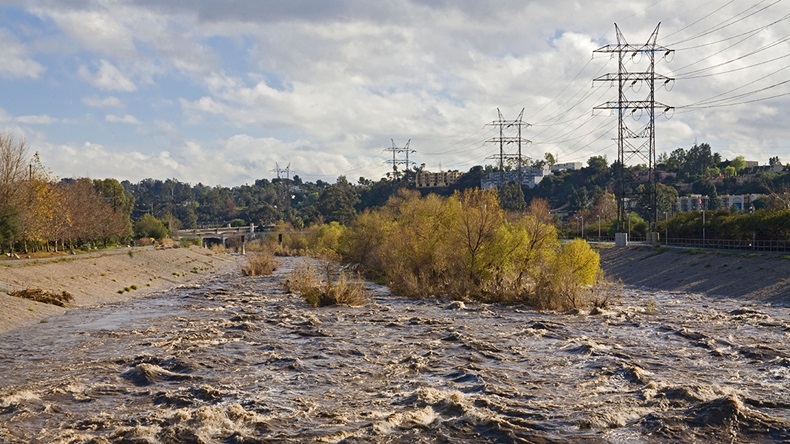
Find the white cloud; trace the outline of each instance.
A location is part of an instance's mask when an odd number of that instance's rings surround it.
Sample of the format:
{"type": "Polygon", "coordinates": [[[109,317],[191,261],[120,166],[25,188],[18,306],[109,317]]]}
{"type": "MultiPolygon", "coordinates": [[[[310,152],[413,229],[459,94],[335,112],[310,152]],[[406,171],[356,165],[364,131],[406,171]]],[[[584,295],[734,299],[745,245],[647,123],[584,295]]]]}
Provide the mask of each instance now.
{"type": "Polygon", "coordinates": [[[99,97],[97,96],[90,96],[82,98],[82,102],[85,104],[92,107],[101,108],[119,108],[123,107],[123,102],[118,98],[114,96],[99,97]]]}
{"type": "Polygon", "coordinates": [[[47,125],[59,122],[59,119],[46,115],[30,115],[26,116],[18,116],[16,119],[17,122],[25,124],[30,124],[47,125]]]}
{"type": "Polygon", "coordinates": [[[99,63],[98,70],[94,73],[84,65],[79,68],[79,74],[81,78],[95,87],[104,90],[130,92],[136,91],[136,84],[124,74],[113,64],[106,60],[102,59],[99,63]]]}
{"type": "Polygon", "coordinates": [[[126,124],[139,125],[141,122],[135,117],[129,114],[119,115],[109,114],[105,116],[105,121],[113,123],[122,123],[126,124]]]}
{"type": "MultiPolygon", "coordinates": [[[[674,91],[656,90],[656,99],[679,108],[671,120],[657,117],[657,152],[705,141],[724,154],[748,149],[747,157],[762,156],[761,143],[775,147],[790,146],[783,117],[789,110],[788,95],[755,104],[695,110],[681,107],[724,94],[732,96],[781,81],[787,71],[765,76],[786,66],[786,59],[769,61],[790,51],[790,43],[781,43],[765,53],[748,54],[789,34],[790,26],[785,20],[735,46],[733,38],[775,21],[778,6],[738,21],[743,5],[692,5],[675,0],[525,2],[517,0],[499,0],[495,6],[475,0],[438,1],[420,0],[266,3],[244,0],[227,5],[208,0],[185,2],[94,0],[79,3],[30,0],[41,19],[51,19],[74,47],[68,65],[50,66],[60,55],[45,60],[47,73],[73,70],[76,64],[80,77],[98,90],[129,93],[72,98],[92,108],[120,109],[94,125],[133,124],[138,137],[116,145],[122,127],[105,130],[92,126],[82,135],[72,126],[67,140],[94,140],[108,157],[130,151],[129,166],[151,162],[158,166],[130,174],[227,184],[270,175],[274,162],[288,163],[304,176],[350,174],[374,177],[386,171],[384,148],[394,139],[399,145],[411,138],[416,162],[464,169],[484,162],[497,148],[487,143],[496,128],[484,126],[497,118],[497,108],[510,120],[524,108],[524,120],[533,124],[523,135],[535,143],[524,149],[527,155],[540,158],[545,150],[559,154],[561,161],[585,161],[589,156],[603,154],[615,160],[616,118],[606,111],[592,112],[594,106],[617,99],[617,88],[591,80],[617,70],[617,59],[592,54],[594,49],[616,40],[612,23],[618,23],[629,43],[642,44],[660,21],[659,43],[678,49],[672,61],[657,60],[657,71],[678,77],[674,91]],[[732,25],[699,38],[690,38],[731,18],[732,25]],[[699,69],[710,77],[691,79],[688,72],[699,69]],[[735,59],[739,61],[711,71],[710,66],[735,59]],[[149,116],[143,123],[133,116],[149,116]]],[[[20,48],[15,59],[35,63],[25,46],[12,37],[8,46],[20,48]]],[[[46,116],[53,111],[43,108],[20,111],[6,104],[12,115],[46,116]]],[[[788,93],[787,85],[745,99],[788,93]]],[[[69,87],[69,75],[47,80],[69,87]]],[[[640,100],[647,90],[628,92],[640,100]]],[[[93,152],[80,145],[78,157],[93,152]]],[[[75,111],[74,119],[93,118],[75,111]]],[[[53,131],[50,140],[64,140],[53,131]]]]}
{"type": "Polygon", "coordinates": [[[0,48],[2,48],[2,55],[3,59],[0,65],[0,77],[11,78],[29,78],[36,79],[45,71],[45,67],[31,57],[27,48],[20,42],[4,30],[0,29],[0,48]]]}
{"type": "Polygon", "coordinates": [[[91,9],[74,8],[70,9],[62,5],[37,9],[38,14],[50,17],[66,34],[77,42],[83,48],[108,56],[130,55],[135,52],[134,31],[125,21],[130,19],[130,10],[115,2],[98,2],[105,3],[107,7],[93,5],[91,9]],[[126,20],[122,19],[126,14],[126,20]]]}

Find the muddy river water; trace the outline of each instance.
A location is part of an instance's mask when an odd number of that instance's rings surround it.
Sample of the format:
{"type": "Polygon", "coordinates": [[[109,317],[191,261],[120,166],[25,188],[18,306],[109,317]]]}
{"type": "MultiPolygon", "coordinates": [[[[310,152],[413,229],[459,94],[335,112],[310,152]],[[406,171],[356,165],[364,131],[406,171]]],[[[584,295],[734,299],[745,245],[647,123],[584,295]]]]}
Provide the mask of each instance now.
{"type": "Polygon", "coordinates": [[[0,336],[0,443],[174,443],[341,442],[345,443],[512,442],[539,443],[790,442],[790,309],[694,295],[629,289],[605,311],[596,314],[544,313],[517,307],[451,302],[436,299],[414,300],[391,296],[385,287],[370,285],[375,300],[363,307],[310,308],[300,297],[284,292],[281,280],[298,259],[286,259],[276,276],[248,278],[235,274],[116,305],[73,310],[60,317],[0,336]]]}

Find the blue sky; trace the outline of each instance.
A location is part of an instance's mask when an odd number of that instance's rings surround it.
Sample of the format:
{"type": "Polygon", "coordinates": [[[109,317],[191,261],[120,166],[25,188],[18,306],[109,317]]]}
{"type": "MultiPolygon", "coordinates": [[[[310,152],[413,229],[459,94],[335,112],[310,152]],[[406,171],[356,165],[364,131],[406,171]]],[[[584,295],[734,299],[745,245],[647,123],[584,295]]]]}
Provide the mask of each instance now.
{"type": "MultiPolygon", "coordinates": [[[[659,44],[676,50],[671,58],[657,60],[657,71],[676,79],[670,91],[659,87],[656,100],[678,107],[670,118],[656,117],[658,154],[705,141],[726,158],[743,155],[764,165],[772,155],[790,162],[790,132],[785,125],[790,103],[790,6],[783,0],[685,1],[667,0],[599,1],[472,1],[408,0],[280,1],[239,0],[235,2],[126,0],[0,0],[0,46],[5,49],[0,71],[0,129],[22,135],[55,176],[127,179],[172,178],[185,182],[232,186],[272,177],[275,164],[286,165],[306,180],[334,181],[340,175],[378,179],[389,171],[387,147],[410,141],[411,159],[431,170],[467,169],[482,163],[499,148],[486,142],[498,134],[490,125],[500,109],[506,119],[514,119],[524,107],[524,121],[533,124],[522,135],[533,142],[523,152],[536,159],[551,151],[561,162],[584,161],[595,154],[616,160],[616,118],[606,111],[593,111],[593,107],[617,98],[616,88],[591,79],[617,70],[617,61],[592,51],[615,41],[614,22],[631,44],[643,44],[660,21],[659,44]]],[[[644,95],[645,88],[637,84],[629,94],[644,95]]]]}

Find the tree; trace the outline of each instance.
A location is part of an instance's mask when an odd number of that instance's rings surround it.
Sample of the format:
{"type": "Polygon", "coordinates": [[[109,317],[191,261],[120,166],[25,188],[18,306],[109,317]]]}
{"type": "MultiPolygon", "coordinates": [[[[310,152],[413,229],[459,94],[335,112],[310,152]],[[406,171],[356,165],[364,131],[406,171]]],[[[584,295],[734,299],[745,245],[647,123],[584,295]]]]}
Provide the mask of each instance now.
{"type": "Polygon", "coordinates": [[[746,167],[746,162],[744,156],[741,155],[736,157],[736,158],[729,162],[729,166],[730,166],[734,168],[736,172],[736,174],[742,170],[746,167]]]}
{"type": "Polygon", "coordinates": [[[725,208],[722,200],[718,194],[717,189],[714,184],[711,193],[709,197],[708,205],[708,209],[714,211],[719,210],[725,208]]]}
{"type": "Polygon", "coordinates": [[[685,173],[688,178],[703,178],[709,173],[708,169],[715,167],[720,161],[720,155],[712,152],[710,145],[704,143],[697,145],[696,143],[686,154],[684,167],[680,170],[685,173]]]}
{"type": "Polygon", "coordinates": [[[456,193],[453,197],[460,205],[460,224],[455,227],[458,244],[463,246],[465,252],[466,266],[469,276],[477,286],[481,282],[483,273],[489,268],[496,256],[488,247],[495,237],[496,229],[503,222],[503,216],[496,193],[479,189],[475,190],[468,190],[462,193],[456,193]]]}
{"type": "Polygon", "coordinates": [[[130,216],[134,205],[134,200],[132,195],[124,188],[122,184],[115,179],[109,178],[101,180],[94,180],[93,185],[99,195],[109,204],[113,211],[121,213],[130,216]]]}
{"type": "Polygon", "coordinates": [[[145,238],[162,239],[168,237],[168,232],[163,222],[157,219],[153,216],[149,214],[144,215],[134,223],[134,232],[136,238],[145,238]]]}
{"type": "Polygon", "coordinates": [[[668,171],[681,172],[685,171],[686,159],[686,151],[682,148],[678,148],[671,152],[664,162],[668,171]]]}
{"type": "Polygon", "coordinates": [[[349,184],[344,176],[340,176],[336,183],[324,189],[320,196],[319,200],[318,209],[326,222],[336,221],[347,226],[356,215],[355,205],[359,203],[359,195],[356,189],[350,184],[349,184]]]}
{"type": "Polygon", "coordinates": [[[548,152],[544,153],[544,158],[546,162],[549,166],[554,166],[557,162],[555,157],[552,153],[548,152]]]}
{"type": "Polygon", "coordinates": [[[603,175],[608,174],[609,170],[607,158],[603,156],[593,156],[588,159],[588,168],[591,169],[592,175],[603,175]]]}
{"type": "Polygon", "coordinates": [[[481,182],[486,176],[486,172],[483,166],[478,165],[473,167],[458,180],[451,188],[452,191],[461,191],[472,188],[478,188],[481,186],[481,182]]]}
{"type": "Polygon", "coordinates": [[[499,194],[500,204],[502,209],[510,211],[523,211],[526,207],[523,190],[520,184],[514,182],[510,182],[500,187],[499,194]]]}
{"type": "Polygon", "coordinates": [[[569,211],[574,213],[587,208],[590,204],[590,199],[588,191],[586,187],[583,186],[579,188],[572,188],[570,196],[568,196],[569,206],[569,211]]]}
{"type": "Polygon", "coordinates": [[[28,147],[23,137],[18,137],[9,131],[0,132],[0,242],[4,249],[7,244],[13,250],[13,244],[20,231],[22,225],[20,218],[23,217],[20,199],[24,190],[21,185],[27,176],[27,163],[28,147]]]}
{"type": "Polygon", "coordinates": [[[657,211],[659,214],[665,212],[671,214],[675,213],[679,196],[677,190],[673,187],[665,185],[661,183],[656,183],[656,193],[657,211]]]}

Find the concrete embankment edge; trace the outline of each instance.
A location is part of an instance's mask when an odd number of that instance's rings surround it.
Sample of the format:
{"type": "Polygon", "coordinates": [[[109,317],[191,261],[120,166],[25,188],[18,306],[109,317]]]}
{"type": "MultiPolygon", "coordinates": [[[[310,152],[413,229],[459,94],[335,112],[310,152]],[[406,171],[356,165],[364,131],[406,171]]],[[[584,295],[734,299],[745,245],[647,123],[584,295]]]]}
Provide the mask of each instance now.
{"type": "Polygon", "coordinates": [[[663,290],[705,294],[710,296],[736,298],[790,307],[790,259],[782,256],[670,249],[643,247],[610,247],[599,249],[602,267],[607,277],[614,280],[620,280],[627,285],[663,290]]]}
{"type": "Polygon", "coordinates": [[[149,248],[111,251],[66,257],[57,260],[33,262],[25,261],[0,263],[0,334],[11,330],[40,322],[71,309],[125,301],[129,299],[167,290],[175,286],[206,279],[215,274],[227,272],[240,272],[240,257],[226,254],[216,254],[210,250],[198,247],[158,249],[149,248]],[[29,288],[38,288],[57,293],[66,291],[74,297],[74,303],[67,308],[27,300],[10,296],[7,292],[29,288]]]}

